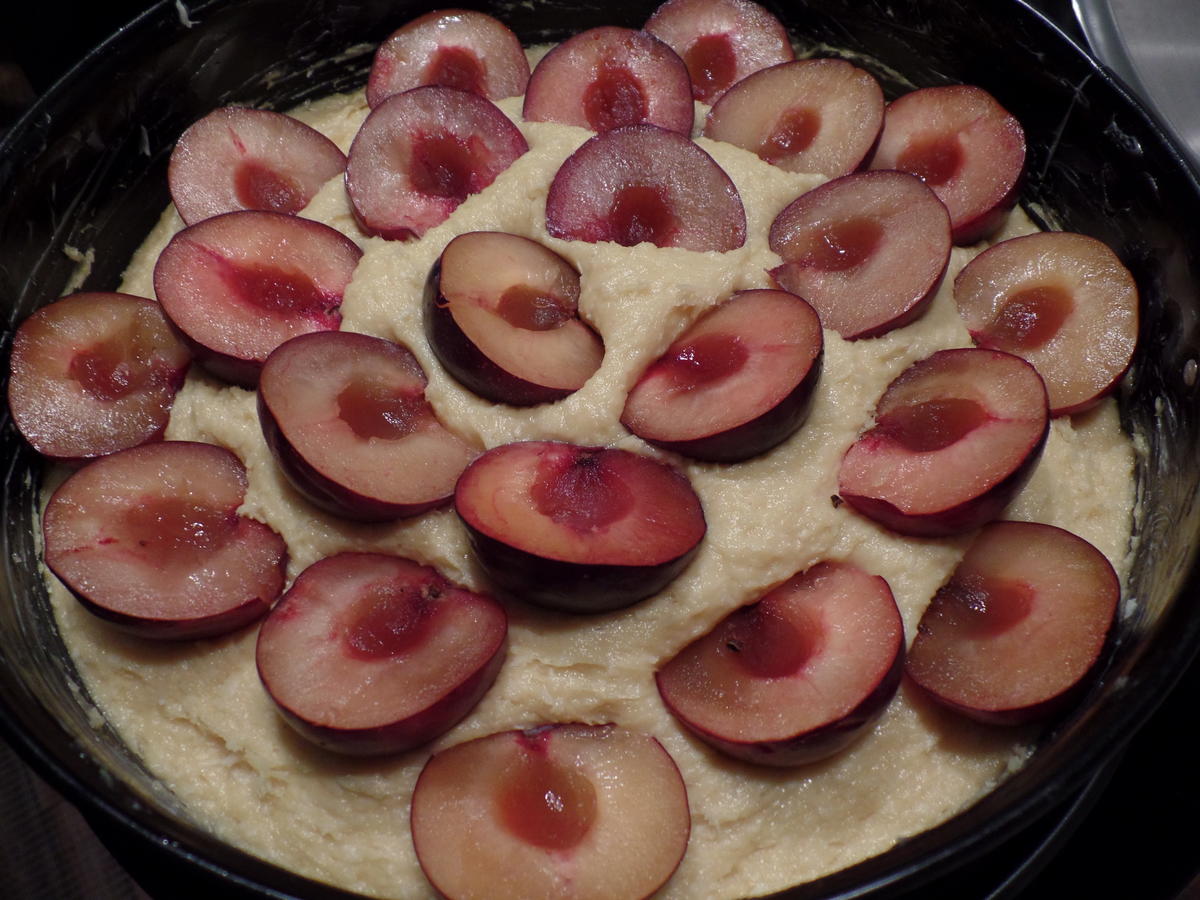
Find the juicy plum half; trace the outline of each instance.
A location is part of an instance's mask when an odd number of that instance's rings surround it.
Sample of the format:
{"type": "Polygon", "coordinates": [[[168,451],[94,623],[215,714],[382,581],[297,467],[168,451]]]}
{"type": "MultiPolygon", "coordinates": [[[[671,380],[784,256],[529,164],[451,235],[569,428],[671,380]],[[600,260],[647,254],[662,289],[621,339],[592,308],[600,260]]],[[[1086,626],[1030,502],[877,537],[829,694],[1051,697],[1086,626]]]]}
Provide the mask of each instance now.
{"type": "Polygon", "coordinates": [[[1045,385],[1032,366],[1012,354],[973,348],[941,350],[907,368],[887,387],[876,408],[873,426],[863,433],[844,455],[839,472],[839,495],[856,510],[895,532],[918,537],[937,537],[968,532],[999,516],[1032,472],[1049,432],[1049,411],[1045,385]]]}
{"type": "Polygon", "coordinates": [[[656,674],[656,683],[666,706],[687,729],[724,753],[752,763],[777,766],[800,765],[828,757],[858,739],[881,714],[899,686],[904,658],[904,631],[900,614],[887,581],[844,562],[822,562],[784,582],[750,605],[740,608],[665,663],[656,674]]]}
{"type": "Polygon", "coordinates": [[[436,570],[401,557],[378,553],[345,552],[317,561],[302,572],[260,626],[255,658],[260,678],[285,719],[301,735],[326,749],[359,755],[403,752],[434,739],[466,716],[493,683],[503,660],[507,628],[505,610],[490,596],[471,592],[451,582],[436,570]]]}
{"type": "Polygon", "coordinates": [[[456,380],[478,395],[494,402],[522,406],[557,401],[580,389],[600,366],[604,351],[602,339],[578,316],[580,273],[563,257],[532,239],[500,232],[471,232],[452,238],[429,274],[425,295],[424,325],[427,338],[439,360],[456,380]]]}
{"type": "Polygon", "coordinates": [[[814,309],[799,297],[782,291],[752,290],[739,292],[700,317],[640,376],[627,398],[621,418],[626,428],[651,443],[696,459],[717,462],[737,462],[763,453],[787,439],[801,426],[810,409],[823,361],[823,338],[820,319],[814,309]]]}
{"type": "Polygon", "coordinates": [[[613,900],[637,900],[650,896],[669,879],[686,852],[691,826],[686,787],[672,758],[654,737],[611,724],[595,725],[570,723],[497,733],[451,747],[434,755],[422,770],[413,795],[411,822],[414,846],[423,871],[440,894],[452,900],[515,900],[564,896],[613,900]]]}
{"type": "Polygon", "coordinates": [[[13,338],[8,389],[9,409],[16,427],[30,444],[45,457],[75,464],[163,437],[175,396],[183,381],[192,356],[155,301],[120,293],[88,292],[68,296],[38,310],[18,327],[13,338]]]}
{"type": "Polygon", "coordinates": [[[685,476],[662,462],[628,451],[548,441],[532,441],[504,445],[487,451],[468,467],[456,486],[455,505],[481,565],[494,583],[507,594],[548,608],[576,612],[600,612],[624,607],[657,593],[680,574],[694,555],[707,529],[700,501],[685,476]]]}
{"type": "Polygon", "coordinates": [[[265,439],[284,475],[310,501],[333,514],[363,521],[380,521],[415,515],[450,501],[458,477],[479,451],[444,426],[425,397],[426,376],[409,349],[377,337],[345,332],[325,332],[298,337],[280,346],[265,363],[257,392],[259,416],[265,439]]]}
{"type": "Polygon", "coordinates": [[[184,639],[211,637],[231,632],[263,616],[283,589],[288,551],[282,538],[265,523],[237,514],[247,490],[246,468],[232,452],[211,444],[169,441],[138,446],[106,456],[81,468],[59,486],[47,504],[42,523],[46,565],[90,612],[133,634],[149,638],[184,639]]]}

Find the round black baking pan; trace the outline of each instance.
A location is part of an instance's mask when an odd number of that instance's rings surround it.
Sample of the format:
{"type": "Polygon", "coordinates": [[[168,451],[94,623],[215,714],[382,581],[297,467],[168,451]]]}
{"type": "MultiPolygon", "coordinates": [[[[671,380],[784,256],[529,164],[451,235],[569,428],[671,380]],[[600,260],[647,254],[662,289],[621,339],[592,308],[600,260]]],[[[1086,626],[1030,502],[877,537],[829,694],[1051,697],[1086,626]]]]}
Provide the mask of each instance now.
{"type": "MultiPolygon", "coordinates": [[[[961,815],[854,867],[778,895],[798,898],[911,896],[985,864],[998,849],[1019,845],[1018,860],[1040,858],[1089,805],[1117,753],[1167,694],[1200,645],[1195,555],[1200,528],[1200,405],[1196,401],[1200,344],[1200,188],[1195,174],[1157,120],[1122,85],[1049,21],[1018,0],[911,0],[886,4],[817,0],[766,4],[784,20],[803,47],[854,54],[894,95],[911,87],[962,81],[983,85],[1022,120],[1031,144],[1024,204],[1044,224],[1091,234],[1113,247],[1135,275],[1143,296],[1141,347],[1120,395],[1124,425],[1139,441],[1137,545],[1118,632],[1089,693],[1077,708],[1048,728],[1028,765],[961,815]]],[[[369,68],[371,46],[429,5],[400,2],[341,3],[330,0],[228,0],[188,5],[167,0],[147,11],[88,55],[9,130],[0,146],[0,295],[5,305],[4,365],[14,324],[72,286],[107,290],[168,201],[164,167],[174,139],[188,124],[216,106],[234,103],[286,108],[308,98],[361,85],[369,68]]],[[[154,862],[145,871],[179,873],[170,896],[349,897],[296,876],[214,839],[152,778],[93,709],[56,632],[36,563],[38,551],[32,526],[39,485],[39,463],[5,417],[1,429],[4,469],[0,633],[0,731],[33,766],[80,808],[123,857],[154,862]]],[[[536,2],[464,5],[497,13],[527,41],[552,40],[599,23],[638,26],[656,3],[536,2]]]]}

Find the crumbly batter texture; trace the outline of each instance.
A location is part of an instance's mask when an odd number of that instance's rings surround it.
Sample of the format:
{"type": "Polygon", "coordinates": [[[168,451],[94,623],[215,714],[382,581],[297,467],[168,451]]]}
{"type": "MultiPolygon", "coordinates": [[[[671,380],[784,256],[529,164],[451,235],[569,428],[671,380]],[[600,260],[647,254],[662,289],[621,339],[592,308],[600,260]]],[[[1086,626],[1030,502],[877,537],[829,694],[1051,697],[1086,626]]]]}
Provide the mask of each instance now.
{"type": "MultiPolygon", "coordinates": [[[[908,365],[940,348],[971,345],[950,293],[954,275],[981,248],[955,248],[946,278],[931,308],[918,322],[879,338],[850,343],[826,331],[825,364],[810,419],[794,437],[761,458],[734,465],[699,464],[671,457],[691,480],[704,505],[710,531],[693,563],[665,592],[627,610],[580,618],[510,603],[509,656],[494,687],[464,721],[429,747],[381,760],[344,758],[318,750],[294,734],[278,715],[255,673],[253,626],[221,640],[162,645],[125,637],[89,615],[56,584],[52,589],[61,631],[95,701],[131,747],[204,825],[235,846],[315,879],[381,898],[432,895],[419,869],[408,828],[409,797],[429,752],[496,731],[557,721],[614,722],[655,735],[675,759],[687,784],[693,820],[690,848],[662,898],[733,897],[768,892],[845,867],[939,823],[973,802],[1023,762],[1031,733],[982,728],[934,708],[902,689],[871,733],[834,759],[790,771],[759,768],[726,759],[683,732],[660,702],[652,676],[657,667],[735,608],[820,559],[848,560],[889,581],[911,640],[924,607],[959,559],[970,537],[920,541],[894,535],[835,502],[839,459],[868,422],[883,388],[908,365]]],[[[734,146],[697,139],[734,180],[748,213],[746,246],[724,254],[560,241],[547,236],[544,212],[546,190],[560,164],[591,133],[573,127],[521,121],[519,99],[501,102],[532,148],[490,186],[419,241],[399,243],[364,237],[355,224],[340,178],[327,184],[304,213],[344,231],[366,251],[342,307],[345,328],[389,338],[411,347],[429,376],[428,397],[447,426],[482,445],[545,438],[614,446],[661,456],[618,424],[624,397],[640,373],[695,316],[740,289],[770,287],[766,271],[780,261],[766,246],[769,224],[788,202],[823,179],[781,171],[734,146]],[[502,230],[540,240],[570,260],[582,274],[581,314],[605,339],[604,364],[584,388],[559,403],[524,410],[493,405],[460,388],[440,367],[423,336],[421,302],[426,276],[451,237],[469,230],[502,230]]],[[[360,525],[339,520],[308,505],[283,481],[261,436],[253,392],[220,383],[194,368],[175,405],[168,438],[211,441],[235,451],[248,466],[250,486],[243,512],[270,523],[288,541],[291,577],[321,557],[352,548],[397,553],[431,565],[468,587],[486,588],[461,526],[450,508],[388,525],[360,525]]],[[[1125,574],[1134,500],[1132,443],[1120,428],[1114,400],[1087,414],[1054,421],[1042,461],[1007,516],[1059,525],[1090,540],[1125,574]]],[[[362,93],[325,99],[294,112],[347,149],[367,110],[362,93]]],[[[170,209],[133,260],[121,290],[153,298],[152,271],[157,253],[182,223],[170,209]]],[[[1018,211],[998,239],[1033,230],[1018,211]]]]}

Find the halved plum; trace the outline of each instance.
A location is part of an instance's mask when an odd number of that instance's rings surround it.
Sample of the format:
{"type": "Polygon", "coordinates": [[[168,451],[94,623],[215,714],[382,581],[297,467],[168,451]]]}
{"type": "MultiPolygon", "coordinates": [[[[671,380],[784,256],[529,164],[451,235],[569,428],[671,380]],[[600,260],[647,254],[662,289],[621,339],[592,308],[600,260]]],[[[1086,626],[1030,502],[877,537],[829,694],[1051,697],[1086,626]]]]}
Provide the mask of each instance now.
{"type": "Polygon", "coordinates": [[[424,324],[430,346],[451,375],[476,394],[494,402],[522,406],[557,401],[579,389],[599,369],[604,353],[603,341],[578,315],[579,273],[565,258],[532,239],[500,232],[470,232],[451,239],[431,271],[426,288],[424,324]]]}
{"type": "Polygon", "coordinates": [[[249,209],[291,214],[299,213],[325,183],[343,172],[347,159],[335,143],[316,130],[291,116],[271,111],[241,107],[226,107],[215,110],[193,124],[183,133],[172,152],[168,168],[168,184],[173,202],[183,221],[190,225],[217,214],[249,209]]]}
{"type": "Polygon", "coordinates": [[[1129,367],[1138,337],[1138,288],[1130,272],[1107,245],[1089,236],[1063,232],[1045,232],[1002,241],[975,257],[955,278],[954,292],[959,311],[977,346],[1014,353],[1032,364],[1046,382],[1053,417],[1087,410],[1113,390],[1129,367]]]}
{"type": "Polygon", "coordinates": [[[477,94],[449,87],[432,85],[414,88],[386,99],[367,116],[352,142],[346,172],[346,186],[358,223],[368,234],[404,241],[442,223],[467,197],[482,190],[529,148],[521,132],[493,103],[477,94]]]}
{"type": "Polygon", "coordinates": [[[120,293],[88,292],[67,296],[35,312],[18,327],[13,337],[8,390],[9,411],[19,432],[41,455],[67,462],[79,462],[162,438],[176,396],[192,357],[155,301],[120,293]]]}
{"type": "Polygon", "coordinates": [[[497,733],[454,746],[433,755],[420,774],[412,798],[411,827],[418,863],[437,891],[449,900],[524,900],[535,897],[564,897],[639,900],[652,894],[672,876],[687,848],[691,823],[685,784],[673,760],[654,737],[610,724],[595,725],[571,723],[497,733]]]}
{"type": "Polygon", "coordinates": [[[437,85],[471,91],[493,101],[524,94],[531,70],[520,41],[511,29],[493,16],[474,10],[448,9],[431,11],[405,24],[380,45],[375,54],[366,89],[366,98],[372,110],[391,96],[419,86],[437,85]]]}
{"type": "Polygon", "coordinates": [[[1087,541],[1061,528],[1040,523],[1006,521],[989,523],[979,533],[947,583],[938,590],[921,619],[905,667],[910,678],[935,700],[975,720],[997,724],[1023,724],[1055,713],[1078,694],[1088,673],[1094,668],[1113,623],[1120,594],[1120,582],[1107,558],[1087,541]]]}
{"type": "Polygon", "coordinates": [[[723,94],[708,114],[703,133],[706,137],[734,144],[787,171],[819,173],[831,178],[849,174],[859,168],[874,146],[883,124],[884,99],[881,87],[871,74],[842,59],[809,59],[785,63],[752,73],[723,94]]]}
{"type": "Polygon", "coordinates": [[[260,625],[255,657],[261,680],[286,721],[305,738],[329,750],[360,755],[404,752],[434,739],[466,716],[492,685],[503,662],[508,617],[493,597],[463,589],[432,568],[398,556],[376,553],[345,552],[320,560],[304,570],[260,625]]]}
{"type": "Polygon", "coordinates": [[[283,589],[288,552],[284,541],[268,524],[237,514],[247,488],[246,470],[240,460],[227,449],[204,443],[166,441],[122,450],[87,464],[61,484],[48,502],[42,521],[46,565],[90,612],[126,631],[143,637],[178,640],[211,637],[231,632],[263,616],[283,589]]]}
{"type": "Polygon", "coordinates": [[[259,416],[265,439],[283,473],[297,490],[315,504],[339,516],[364,521],[380,521],[419,514],[449,501],[459,475],[479,451],[442,425],[423,394],[428,380],[415,357],[407,348],[383,339],[351,332],[322,332],[296,337],[277,348],[264,365],[258,389],[259,416]]]}
{"type": "Polygon", "coordinates": [[[1026,150],[1024,132],[1019,122],[985,90],[971,85],[950,85],[918,89],[900,97],[888,104],[880,139],[871,163],[872,169],[901,170],[919,176],[938,196],[950,211],[954,243],[962,245],[982,240],[996,231],[1016,202],[1024,170],[1026,150]]]}
{"type": "Polygon", "coordinates": [[[207,218],[177,233],[159,255],[154,271],[155,293],[165,313],[183,334],[198,362],[219,378],[253,388],[264,360],[280,343],[298,334],[338,329],[341,319],[339,308],[362,252],[354,242],[329,226],[296,216],[262,211],[240,211],[207,218]]]}
{"type": "Polygon", "coordinates": [[[940,537],[970,531],[997,517],[1033,471],[1047,436],[1049,421],[1046,388],[1033,367],[1018,357],[999,351],[970,348],[941,350],[909,367],[888,386],[877,405],[873,425],[845,453],[839,473],[839,495],[860,513],[897,532],[913,536],[940,537]]]}
{"type": "Polygon", "coordinates": [[[769,273],[780,287],[805,298],[819,313],[823,325],[849,340],[875,337],[914,321],[927,308],[945,275],[951,248],[949,217],[943,204],[918,178],[901,172],[863,172],[837,178],[801,195],[780,212],[769,231],[769,246],[784,262],[769,273]]]}
{"type": "Polygon", "coordinates": [[[700,501],[685,476],[661,461],[620,449],[581,446],[553,441],[511,443],[488,450],[470,465],[459,480],[455,494],[456,509],[466,528],[479,561],[496,586],[510,595],[549,608],[573,612],[601,612],[628,606],[661,590],[687,567],[707,529],[700,501]]]}
{"type": "Polygon", "coordinates": [[[747,606],[737,610],[665,663],[655,676],[665,706],[685,727],[722,752],[752,763],[780,766],[801,765],[834,755],[861,736],[882,713],[899,686],[904,660],[904,630],[900,614],[887,581],[847,563],[826,561],[796,575],[747,606]]]}
{"type": "Polygon", "coordinates": [[[709,105],[733,85],[757,70],[794,60],[794,50],[786,30],[777,18],[762,6],[749,0],[666,0],[646,21],[645,30],[655,35],[672,47],[684,61],[689,71],[695,98],[709,105]]]}
{"type": "Polygon", "coordinates": [[[693,322],[640,377],[627,398],[620,421],[633,433],[655,445],[704,461],[737,462],[764,453],[794,433],[807,417],[822,366],[823,338],[819,316],[808,303],[793,294],[772,290],[740,291],[693,322]]]}
{"type": "Polygon", "coordinates": [[[534,68],[525,97],[523,115],[526,120],[557,122],[602,132],[623,126],[648,123],[689,136],[695,117],[687,66],[669,46],[647,32],[607,26],[584,30],[554,47],[534,68]]]}
{"type": "Polygon", "coordinates": [[[551,182],[546,203],[547,230],[553,237],[590,242],[611,241],[627,247],[646,241],[660,247],[677,247],[689,250],[725,252],[743,246],[746,235],[745,210],[735,185],[713,159],[686,136],[650,125],[633,125],[603,133],[588,140],[565,161],[551,182]]]}

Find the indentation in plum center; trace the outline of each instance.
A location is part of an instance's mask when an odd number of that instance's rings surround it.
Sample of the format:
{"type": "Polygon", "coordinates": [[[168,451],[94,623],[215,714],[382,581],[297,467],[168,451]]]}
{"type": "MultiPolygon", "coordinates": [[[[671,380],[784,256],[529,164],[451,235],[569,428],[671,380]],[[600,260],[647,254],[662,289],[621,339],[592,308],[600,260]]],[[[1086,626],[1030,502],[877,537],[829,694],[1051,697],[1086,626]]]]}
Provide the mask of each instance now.
{"type": "Polygon", "coordinates": [[[883,237],[883,228],[876,219],[865,217],[855,217],[831,222],[810,238],[810,245],[796,261],[801,265],[823,271],[846,271],[864,263],[874,254],[883,237]]]}
{"type": "Polygon", "coordinates": [[[86,394],[99,401],[116,401],[136,391],[145,383],[145,368],[135,366],[126,357],[124,341],[118,339],[110,339],[80,350],[72,357],[68,367],[68,374],[86,394]]]}
{"type": "Polygon", "coordinates": [[[985,638],[997,636],[1015,627],[1029,615],[1033,607],[1034,591],[1027,583],[1013,579],[968,574],[955,576],[938,591],[940,602],[945,602],[948,619],[970,637],[985,638]]]}
{"type": "Polygon", "coordinates": [[[303,191],[293,180],[258,160],[248,159],[241,162],[237,167],[234,178],[235,193],[238,199],[246,208],[292,214],[299,212],[306,204],[303,191]]]}
{"type": "Polygon", "coordinates": [[[146,498],[126,509],[121,518],[122,535],[142,548],[168,557],[193,552],[205,553],[219,548],[231,537],[237,526],[236,512],[216,508],[174,496],[156,496],[146,498]]]}
{"type": "Polygon", "coordinates": [[[1029,350],[1041,347],[1058,333],[1074,306],[1072,294],[1060,286],[1044,285],[1019,290],[1004,299],[996,316],[986,330],[987,346],[1010,351],[1029,350]]]}
{"type": "Polygon", "coordinates": [[[414,432],[426,417],[428,408],[426,401],[422,396],[401,392],[380,382],[369,380],[358,380],[350,383],[339,393],[337,399],[338,415],[358,437],[365,439],[374,438],[389,440],[398,440],[414,432]]]}
{"type": "Polygon", "coordinates": [[[226,270],[225,279],[234,295],[255,307],[266,312],[304,317],[314,317],[329,313],[338,306],[337,299],[326,294],[307,274],[297,271],[287,271],[271,265],[230,261],[226,270]]]}
{"type": "Polygon", "coordinates": [[[662,186],[637,184],[624,187],[616,192],[607,217],[611,240],[623,246],[634,246],[642,242],[649,242],[661,247],[669,246],[678,229],[678,222],[669,201],[666,189],[662,186]]]}
{"type": "Polygon", "coordinates": [[[750,675],[761,678],[780,678],[794,675],[819,651],[821,644],[819,623],[805,620],[800,629],[773,604],[765,601],[738,611],[728,620],[722,643],[724,650],[750,675]]]}
{"type": "Polygon", "coordinates": [[[702,35],[684,52],[684,62],[689,72],[697,100],[706,101],[727,89],[734,81],[737,70],[737,59],[730,35],[721,33],[702,35]]]}
{"type": "Polygon", "coordinates": [[[976,401],[964,398],[945,398],[915,403],[898,407],[882,415],[877,421],[875,431],[887,437],[913,452],[933,452],[952,445],[989,420],[988,412],[976,401]]]}
{"type": "Polygon", "coordinates": [[[904,149],[897,161],[897,168],[915,175],[919,177],[931,186],[939,186],[947,183],[958,174],[964,162],[964,155],[956,134],[919,139],[904,149]]]}
{"type": "Polygon", "coordinates": [[[811,145],[821,128],[821,115],[818,111],[805,107],[793,107],[780,116],[771,132],[762,142],[756,151],[757,155],[767,161],[774,163],[789,156],[803,152],[811,145]]]}
{"type": "Polygon", "coordinates": [[[459,202],[477,190],[477,172],[480,167],[480,158],[471,143],[445,131],[417,135],[414,139],[412,146],[409,174],[412,187],[419,192],[430,196],[444,198],[459,202]]]}
{"type": "Polygon", "coordinates": [[[362,660],[377,660],[399,656],[409,651],[423,640],[430,618],[430,595],[408,584],[382,583],[370,587],[356,604],[345,633],[345,641],[350,657],[362,660]]]}
{"type": "Polygon", "coordinates": [[[468,48],[459,46],[442,46],[434,53],[423,73],[422,83],[449,87],[485,95],[485,68],[476,54],[468,48]]]}
{"type": "Polygon", "coordinates": [[[532,331],[547,331],[560,327],[572,317],[572,311],[562,299],[527,284],[515,284],[506,289],[497,302],[497,313],[507,322],[515,327],[532,331]]]}
{"type": "Polygon", "coordinates": [[[597,452],[584,452],[575,459],[558,468],[542,467],[531,489],[532,498],[539,512],[556,523],[580,532],[599,530],[625,517],[634,506],[634,494],[624,480],[603,463],[597,452]]]}
{"type": "Polygon", "coordinates": [[[575,847],[586,837],[596,819],[597,803],[595,787],[585,775],[551,759],[543,752],[527,752],[522,748],[521,756],[505,769],[504,782],[497,797],[501,823],[508,831],[526,843],[549,850],[565,851],[575,847]]]}
{"type": "Polygon", "coordinates": [[[740,337],[732,334],[711,333],[702,335],[675,349],[663,358],[660,364],[661,369],[670,381],[671,388],[676,391],[690,391],[728,378],[741,370],[749,358],[749,353],[740,337]]]}
{"type": "Polygon", "coordinates": [[[592,129],[601,132],[628,125],[644,122],[648,111],[648,104],[640,80],[626,67],[604,62],[595,78],[585,89],[582,100],[585,117],[592,129]]]}

